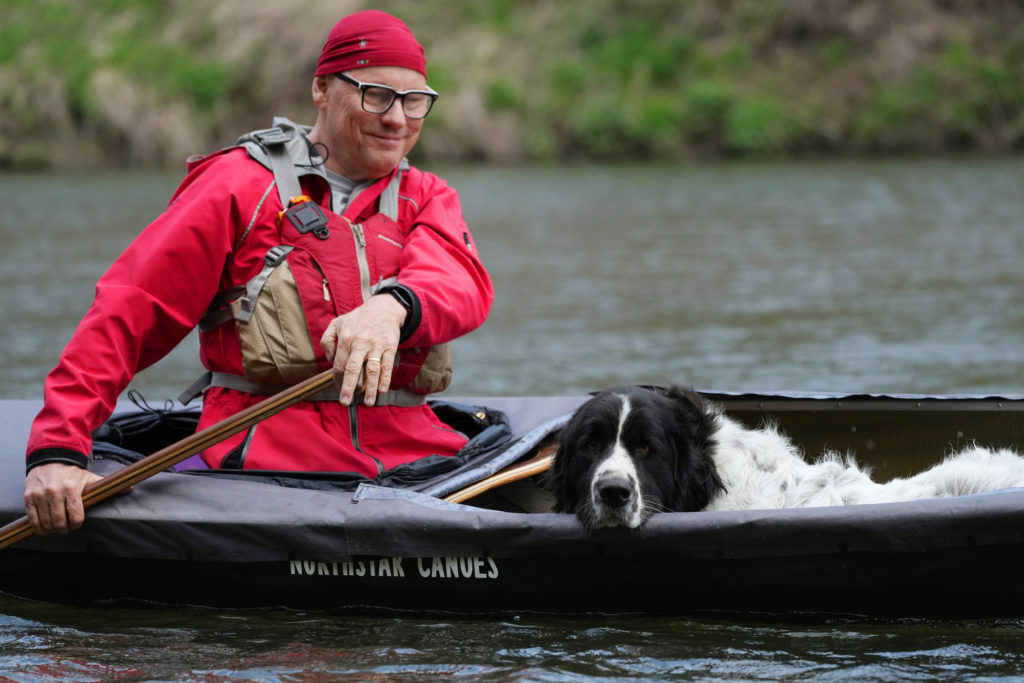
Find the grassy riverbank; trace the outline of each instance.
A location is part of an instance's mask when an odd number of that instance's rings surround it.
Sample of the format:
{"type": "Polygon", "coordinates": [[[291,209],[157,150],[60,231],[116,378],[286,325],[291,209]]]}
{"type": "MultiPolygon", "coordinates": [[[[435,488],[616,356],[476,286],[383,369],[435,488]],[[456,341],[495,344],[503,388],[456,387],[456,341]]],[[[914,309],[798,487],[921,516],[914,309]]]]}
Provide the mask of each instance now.
{"type": "MultiPolygon", "coordinates": [[[[1010,152],[1024,150],[1024,6],[1020,2],[967,0],[738,0],[727,2],[663,0],[598,0],[555,2],[496,0],[387,0],[373,4],[404,18],[427,48],[430,84],[443,93],[416,152],[418,159],[524,161],[587,159],[685,159],[727,157],[901,153],[1010,152]]],[[[267,125],[273,113],[311,122],[308,81],[328,28],[344,12],[370,6],[365,2],[204,0],[0,0],[0,167],[69,167],[103,164],[152,166],[180,164],[184,156],[229,144],[239,132],[267,125]]]]}

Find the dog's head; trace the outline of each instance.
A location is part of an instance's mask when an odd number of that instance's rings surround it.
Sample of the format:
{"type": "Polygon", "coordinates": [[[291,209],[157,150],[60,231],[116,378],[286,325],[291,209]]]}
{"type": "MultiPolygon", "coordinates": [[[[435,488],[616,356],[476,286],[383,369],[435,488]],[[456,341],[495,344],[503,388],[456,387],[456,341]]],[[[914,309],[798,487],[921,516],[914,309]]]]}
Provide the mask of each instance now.
{"type": "Polygon", "coordinates": [[[673,386],[665,388],[623,387],[602,391],[580,407],[562,431],[550,478],[558,511],[575,513],[587,529],[611,526],[639,527],[656,511],[695,511],[704,508],[723,487],[711,457],[715,424],[719,409],[691,389],[673,386]]]}

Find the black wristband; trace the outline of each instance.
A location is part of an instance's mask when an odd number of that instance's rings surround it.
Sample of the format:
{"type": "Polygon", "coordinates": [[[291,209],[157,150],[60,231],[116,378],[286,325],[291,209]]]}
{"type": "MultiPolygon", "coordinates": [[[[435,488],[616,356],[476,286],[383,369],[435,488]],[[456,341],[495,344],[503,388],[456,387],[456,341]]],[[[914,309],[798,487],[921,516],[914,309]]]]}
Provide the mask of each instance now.
{"type": "Polygon", "coordinates": [[[407,313],[406,318],[401,328],[399,344],[409,339],[419,326],[422,319],[422,312],[419,298],[412,289],[404,285],[398,284],[384,287],[379,290],[378,294],[390,294],[405,308],[407,313]]]}
{"type": "Polygon", "coordinates": [[[88,456],[69,449],[59,448],[43,448],[30,453],[26,461],[26,473],[30,470],[37,466],[54,463],[59,463],[76,466],[87,470],[88,462],[88,456]]]}

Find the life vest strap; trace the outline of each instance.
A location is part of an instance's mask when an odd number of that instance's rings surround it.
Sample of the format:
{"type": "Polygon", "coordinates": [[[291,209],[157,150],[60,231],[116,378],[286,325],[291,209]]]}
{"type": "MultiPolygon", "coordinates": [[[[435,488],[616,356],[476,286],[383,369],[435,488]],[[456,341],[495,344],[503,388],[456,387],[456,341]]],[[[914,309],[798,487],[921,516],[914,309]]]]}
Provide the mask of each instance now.
{"type": "Polygon", "coordinates": [[[288,209],[291,198],[302,194],[301,188],[294,164],[286,144],[292,139],[292,135],[286,132],[281,128],[276,126],[271,128],[252,132],[248,135],[262,146],[266,152],[277,186],[279,197],[284,208],[288,209]]]}
{"type": "MultiPolygon", "coordinates": [[[[218,371],[207,371],[188,387],[178,398],[179,403],[186,404],[203,393],[208,387],[221,387],[258,395],[275,395],[288,388],[286,385],[272,384],[256,382],[240,375],[218,371]]],[[[392,389],[386,392],[378,393],[374,406],[414,407],[426,404],[426,396],[403,389],[392,389]]],[[[340,390],[332,384],[306,398],[307,401],[339,401],[340,390]]]]}

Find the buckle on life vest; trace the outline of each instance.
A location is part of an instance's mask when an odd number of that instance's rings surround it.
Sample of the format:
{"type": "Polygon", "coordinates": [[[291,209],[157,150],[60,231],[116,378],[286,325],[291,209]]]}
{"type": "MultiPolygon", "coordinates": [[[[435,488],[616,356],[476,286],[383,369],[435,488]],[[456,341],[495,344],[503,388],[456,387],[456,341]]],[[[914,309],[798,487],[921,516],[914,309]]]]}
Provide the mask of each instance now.
{"type": "Polygon", "coordinates": [[[278,228],[282,227],[284,219],[287,218],[300,234],[311,232],[318,238],[322,240],[327,239],[331,233],[327,225],[328,220],[322,208],[307,195],[299,195],[290,199],[288,209],[278,213],[278,228]]]}

